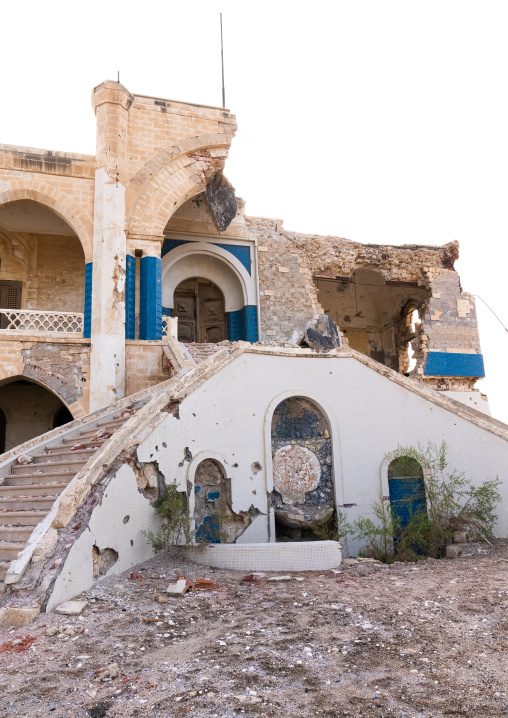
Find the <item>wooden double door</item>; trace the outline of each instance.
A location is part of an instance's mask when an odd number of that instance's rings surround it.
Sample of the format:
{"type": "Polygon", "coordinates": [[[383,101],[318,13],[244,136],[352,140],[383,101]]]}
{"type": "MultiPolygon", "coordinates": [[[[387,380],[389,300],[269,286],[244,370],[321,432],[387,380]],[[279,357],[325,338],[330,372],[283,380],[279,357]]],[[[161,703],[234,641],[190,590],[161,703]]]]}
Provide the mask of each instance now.
{"type": "Polygon", "coordinates": [[[225,308],[224,298],[220,289],[207,280],[196,278],[192,278],[181,283],[176,289],[174,295],[174,316],[178,317],[178,340],[185,343],[217,343],[227,339],[225,308]]]}

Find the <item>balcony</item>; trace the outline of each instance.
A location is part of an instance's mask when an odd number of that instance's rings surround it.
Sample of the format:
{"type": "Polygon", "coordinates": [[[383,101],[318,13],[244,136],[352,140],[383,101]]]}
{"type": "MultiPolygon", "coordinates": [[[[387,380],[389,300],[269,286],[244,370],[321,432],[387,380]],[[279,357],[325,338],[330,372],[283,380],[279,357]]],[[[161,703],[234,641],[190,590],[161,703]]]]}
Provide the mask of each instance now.
{"type": "Polygon", "coordinates": [[[44,311],[17,309],[4,309],[0,308],[0,337],[2,332],[52,333],[62,333],[83,336],[84,314],[75,312],[44,311]]]}

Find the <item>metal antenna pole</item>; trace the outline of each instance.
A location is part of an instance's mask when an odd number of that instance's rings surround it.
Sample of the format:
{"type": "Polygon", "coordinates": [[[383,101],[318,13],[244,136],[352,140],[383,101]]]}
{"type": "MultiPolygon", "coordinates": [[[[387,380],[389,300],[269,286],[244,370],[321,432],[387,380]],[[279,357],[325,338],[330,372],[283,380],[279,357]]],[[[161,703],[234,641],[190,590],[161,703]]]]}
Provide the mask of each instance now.
{"type": "Polygon", "coordinates": [[[222,77],[222,100],[223,108],[227,107],[226,106],[225,101],[225,96],[224,73],[224,65],[223,44],[223,40],[222,17],[222,13],[220,13],[220,19],[221,41],[221,55],[222,77]]]}

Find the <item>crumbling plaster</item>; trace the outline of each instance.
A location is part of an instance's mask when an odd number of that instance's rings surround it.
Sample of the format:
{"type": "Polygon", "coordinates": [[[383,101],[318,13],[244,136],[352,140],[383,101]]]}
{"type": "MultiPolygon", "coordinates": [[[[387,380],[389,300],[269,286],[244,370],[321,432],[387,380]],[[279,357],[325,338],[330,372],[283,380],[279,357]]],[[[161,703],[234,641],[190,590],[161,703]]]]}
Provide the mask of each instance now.
{"type": "MultiPolygon", "coordinates": [[[[355,353],[339,352],[337,356],[321,357],[315,355],[275,356],[253,350],[244,352],[181,402],[178,419],[169,415],[138,448],[138,460],[156,462],[167,483],[176,481],[181,490],[185,491],[189,473],[188,455],[218,456],[230,475],[234,511],[246,511],[252,504],[266,515],[269,495],[272,488],[270,428],[273,409],[287,396],[308,396],[323,410],[329,422],[334,439],[333,472],[337,504],[348,507],[345,512],[351,520],[360,515],[372,515],[371,504],[381,491],[380,468],[386,454],[399,446],[447,440],[449,465],[465,473],[475,482],[502,476],[508,459],[506,433],[499,436],[481,426],[496,426],[486,418],[469,420],[459,415],[458,405],[441,398],[430,390],[418,389],[414,382],[355,353]],[[253,462],[260,462],[262,469],[254,475],[251,469],[253,462]]],[[[508,521],[500,505],[496,534],[507,535],[508,521]]],[[[354,552],[359,547],[349,543],[348,552],[354,552]]],[[[271,518],[267,516],[267,531],[271,531],[271,518]]],[[[508,493],[503,489],[503,502],[508,501],[508,493]]]]}
{"type": "Polygon", "coordinates": [[[109,548],[117,552],[119,558],[108,571],[108,575],[119,574],[136,563],[142,562],[154,555],[150,544],[142,532],[148,530],[157,531],[158,520],[155,510],[139,490],[136,480],[136,473],[130,465],[123,464],[106,488],[100,504],[95,507],[87,527],[73,545],[66,558],[64,567],[55,582],[46,610],[50,611],[65,600],[89,588],[94,583],[93,547],[96,546],[100,551],[109,548]]]}

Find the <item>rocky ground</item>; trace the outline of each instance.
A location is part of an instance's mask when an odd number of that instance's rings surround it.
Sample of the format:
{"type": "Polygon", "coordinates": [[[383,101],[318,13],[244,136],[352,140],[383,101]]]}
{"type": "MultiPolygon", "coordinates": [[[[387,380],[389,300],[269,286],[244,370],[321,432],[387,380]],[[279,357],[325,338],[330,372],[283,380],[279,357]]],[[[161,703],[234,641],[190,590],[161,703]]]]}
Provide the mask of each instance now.
{"type": "Polygon", "coordinates": [[[79,617],[43,614],[29,628],[0,631],[0,716],[30,717],[40,715],[56,717],[182,716],[233,718],[239,716],[374,716],[381,717],[500,716],[508,714],[508,683],[506,672],[508,649],[508,541],[498,541],[495,546],[469,545],[467,558],[385,566],[366,563],[340,567],[343,573],[294,573],[289,581],[270,581],[242,582],[243,573],[200,568],[177,556],[161,556],[122,575],[100,581],[83,596],[89,602],[79,617]],[[194,590],[179,598],[166,598],[164,589],[177,577],[214,580],[212,590],[194,590]]]}

